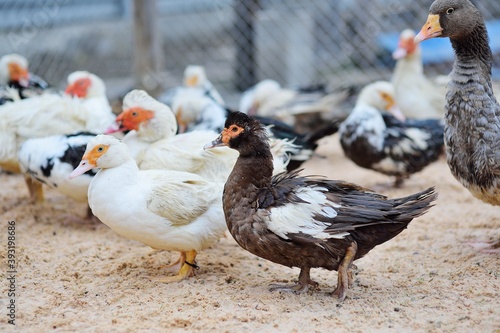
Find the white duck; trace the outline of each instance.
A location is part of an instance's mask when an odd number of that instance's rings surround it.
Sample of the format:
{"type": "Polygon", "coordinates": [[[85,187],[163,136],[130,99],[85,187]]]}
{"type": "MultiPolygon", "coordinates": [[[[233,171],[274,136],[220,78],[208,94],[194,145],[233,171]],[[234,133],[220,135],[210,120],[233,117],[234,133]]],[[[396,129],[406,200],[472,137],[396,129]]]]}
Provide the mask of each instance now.
{"type": "Polygon", "coordinates": [[[157,278],[153,279],[162,282],[171,282],[180,281],[194,274],[195,261],[197,253],[213,244],[224,235],[226,228],[221,201],[223,185],[209,182],[197,175],[183,172],[163,170],[139,170],[126,144],[111,136],[99,135],[89,141],[80,165],[72,172],[71,177],[75,177],[94,168],[100,169],[91,182],[88,193],[90,206],[94,215],[120,235],[143,243],[155,249],[181,252],[181,268],[176,276],[157,278]]]}
{"type": "Polygon", "coordinates": [[[445,105],[446,85],[434,82],[427,78],[424,73],[422,58],[420,45],[414,43],[415,33],[412,29],[406,29],[401,32],[398,47],[393,53],[393,58],[397,60],[391,81],[394,86],[396,102],[405,116],[416,119],[443,118],[445,110],[445,105]]]}
{"type": "Polygon", "coordinates": [[[176,116],[178,123],[182,122],[184,126],[184,131],[207,130],[213,130],[219,133],[224,127],[224,123],[227,117],[228,110],[208,96],[193,92],[186,91],[175,96],[172,105],[172,110],[176,116]]]}
{"type": "MultiPolygon", "coordinates": [[[[142,90],[133,90],[126,95],[123,102],[123,111],[117,118],[118,130],[131,130],[123,137],[123,142],[130,146],[132,154],[141,169],[162,169],[183,171],[195,173],[201,175],[205,178],[216,181],[225,181],[235,163],[237,156],[231,149],[222,149],[218,151],[207,151],[203,149],[204,144],[217,133],[213,131],[194,131],[177,135],[177,125],[175,117],[170,108],[152,97],[142,90]]],[[[274,140],[273,145],[274,161],[277,172],[285,171],[288,160],[288,152],[294,148],[292,144],[284,140],[274,140]]],[[[116,127],[107,131],[108,134],[117,131],[116,127]]]]}
{"type": "Polygon", "coordinates": [[[179,133],[184,133],[190,125],[198,121],[199,114],[192,109],[194,108],[184,108],[183,105],[188,101],[195,101],[201,98],[206,98],[211,100],[218,105],[224,105],[224,100],[216,89],[208,79],[203,66],[195,65],[188,65],[184,71],[183,86],[174,88],[167,103],[166,104],[170,106],[176,115],[177,123],[179,127],[179,133]]]}
{"type": "MultiPolygon", "coordinates": [[[[208,79],[204,67],[199,65],[189,65],[184,69],[183,80],[183,85],[171,88],[158,97],[158,100],[175,110],[174,107],[175,100],[179,98],[183,99],[188,98],[191,96],[198,97],[205,96],[211,99],[221,105],[225,105],[224,99],[213,85],[208,79]]],[[[177,113],[176,114],[180,134],[184,132],[186,126],[195,120],[196,114],[185,113],[185,111],[177,113]]]]}
{"type": "Polygon", "coordinates": [[[243,93],[239,105],[239,110],[250,115],[256,115],[266,117],[274,117],[292,126],[296,126],[299,117],[304,118],[306,114],[312,117],[320,117],[321,119],[330,120],[338,116],[336,108],[347,96],[345,91],[337,93],[327,93],[322,89],[309,89],[306,91],[299,89],[293,89],[283,88],[277,81],[266,79],[258,83],[243,93]]]}
{"type": "MultiPolygon", "coordinates": [[[[199,122],[201,116],[200,111],[209,102],[219,106],[220,104],[216,102],[211,98],[204,94],[202,90],[196,89],[183,89],[178,90],[176,94],[172,98],[170,107],[174,113],[178,127],[178,133],[184,133],[192,130],[192,125],[199,122]]],[[[215,120],[220,121],[221,119],[220,115],[216,113],[213,116],[215,120]]]]}
{"type": "Polygon", "coordinates": [[[208,80],[204,66],[196,65],[188,65],[185,69],[183,77],[183,83],[185,87],[197,89],[203,91],[203,94],[207,96],[215,101],[221,105],[225,105],[225,101],[220,94],[213,84],[208,80]]]}
{"type": "MultiPolygon", "coordinates": [[[[11,172],[20,172],[18,160],[18,151],[21,144],[28,139],[33,138],[72,133],[80,131],[89,131],[101,133],[114,122],[114,116],[105,94],[105,88],[101,79],[90,73],[82,71],[77,71],[68,76],[67,94],[46,94],[10,103],[0,106],[0,167],[11,172]]],[[[39,202],[43,200],[43,193],[40,184],[27,179],[28,185],[32,199],[39,202]]]]}

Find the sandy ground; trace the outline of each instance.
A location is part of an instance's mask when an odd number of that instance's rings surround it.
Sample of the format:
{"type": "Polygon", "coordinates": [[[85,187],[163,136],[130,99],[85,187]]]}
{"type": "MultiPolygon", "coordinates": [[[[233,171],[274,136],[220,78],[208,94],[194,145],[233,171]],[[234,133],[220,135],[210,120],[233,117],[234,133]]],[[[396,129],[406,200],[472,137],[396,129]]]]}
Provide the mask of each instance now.
{"type": "MultiPolygon", "coordinates": [[[[241,248],[229,236],[199,255],[198,262],[201,268],[196,277],[179,283],[163,284],[149,281],[145,276],[159,276],[166,273],[161,266],[177,258],[177,253],[155,252],[145,245],[119,237],[105,225],[83,223],[74,217],[84,217],[86,205],[82,203],[76,203],[52,190],[46,190],[46,203],[37,207],[28,203],[27,192],[21,176],[0,174],[1,231],[1,258],[0,331],[48,332],[283,332],[500,332],[500,259],[498,255],[481,253],[467,243],[497,238],[500,234],[500,207],[490,206],[476,200],[451,176],[445,161],[441,159],[409,180],[403,188],[379,190],[390,197],[402,196],[435,185],[439,193],[437,205],[427,214],[413,221],[407,230],[394,239],[376,248],[364,258],[358,260],[354,286],[342,304],[328,294],[336,287],[336,272],[314,269],[311,277],[321,284],[318,289],[300,295],[270,292],[267,284],[291,282],[298,277],[298,270],[280,266],[253,256],[241,248]],[[6,255],[8,221],[16,221],[16,327],[7,323],[9,276],[6,255]]],[[[344,157],[336,136],[323,139],[318,156],[306,163],[304,174],[321,174],[333,178],[351,181],[371,188],[390,182],[389,178],[358,167],[344,157]]]]}

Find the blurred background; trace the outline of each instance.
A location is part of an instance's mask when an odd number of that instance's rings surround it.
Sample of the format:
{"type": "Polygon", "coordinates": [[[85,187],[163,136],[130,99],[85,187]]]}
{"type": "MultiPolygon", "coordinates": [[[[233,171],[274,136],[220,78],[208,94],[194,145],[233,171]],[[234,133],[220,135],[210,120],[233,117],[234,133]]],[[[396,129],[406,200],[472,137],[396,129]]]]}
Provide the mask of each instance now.
{"type": "MultiPolygon", "coordinates": [[[[86,0],[0,0],[0,54],[19,53],[27,57],[30,63],[30,71],[40,76],[57,88],[63,88],[68,74],[76,70],[87,70],[98,75],[106,82],[108,96],[111,100],[118,99],[134,87],[142,87],[155,96],[169,88],[182,84],[182,75],[185,67],[190,64],[204,65],[208,77],[221,93],[230,107],[236,107],[241,91],[261,80],[271,78],[288,87],[299,87],[317,84],[327,85],[330,90],[361,86],[374,80],[390,78],[395,63],[391,56],[397,44],[399,32],[408,27],[418,31],[425,22],[432,0],[252,0],[86,0]]],[[[447,39],[436,39],[422,43],[425,71],[427,75],[448,74],[453,60],[453,53],[447,39]]],[[[500,79],[500,1],[496,0],[473,1],[487,21],[495,61],[494,78],[500,79]]]]}

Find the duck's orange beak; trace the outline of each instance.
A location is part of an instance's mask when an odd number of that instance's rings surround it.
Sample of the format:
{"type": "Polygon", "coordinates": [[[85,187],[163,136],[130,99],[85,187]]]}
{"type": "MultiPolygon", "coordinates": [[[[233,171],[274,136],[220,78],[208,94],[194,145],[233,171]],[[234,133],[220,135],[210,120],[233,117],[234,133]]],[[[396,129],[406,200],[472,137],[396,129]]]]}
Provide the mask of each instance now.
{"type": "Polygon", "coordinates": [[[429,14],[427,21],[420,31],[414,39],[415,43],[419,43],[425,40],[440,36],[441,35],[443,30],[440,24],[440,16],[436,14],[429,14]]]}

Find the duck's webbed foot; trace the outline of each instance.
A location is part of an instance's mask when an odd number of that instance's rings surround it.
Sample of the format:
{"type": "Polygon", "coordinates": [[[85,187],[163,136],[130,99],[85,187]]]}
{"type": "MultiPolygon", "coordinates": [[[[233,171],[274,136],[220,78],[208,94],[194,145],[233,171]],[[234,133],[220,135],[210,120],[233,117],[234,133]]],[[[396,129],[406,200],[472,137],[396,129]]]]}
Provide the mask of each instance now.
{"type": "Polygon", "coordinates": [[[346,297],[348,288],[352,285],[353,281],[353,276],[351,268],[352,268],[352,263],[356,254],[357,250],[357,242],[352,242],[348,249],[344,258],[340,264],[338,270],[338,284],[336,289],[331,294],[339,297],[339,301],[343,301],[346,297]]]}
{"type": "Polygon", "coordinates": [[[286,285],[270,284],[270,291],[278,291],[287,292],[302,293],[308,290],[310,285],[314,287],[318,287],[318,283],[310,279],[310,268],[309,267],[305,268],[302,268],[299,275],[298,284],[286,285]]]}

